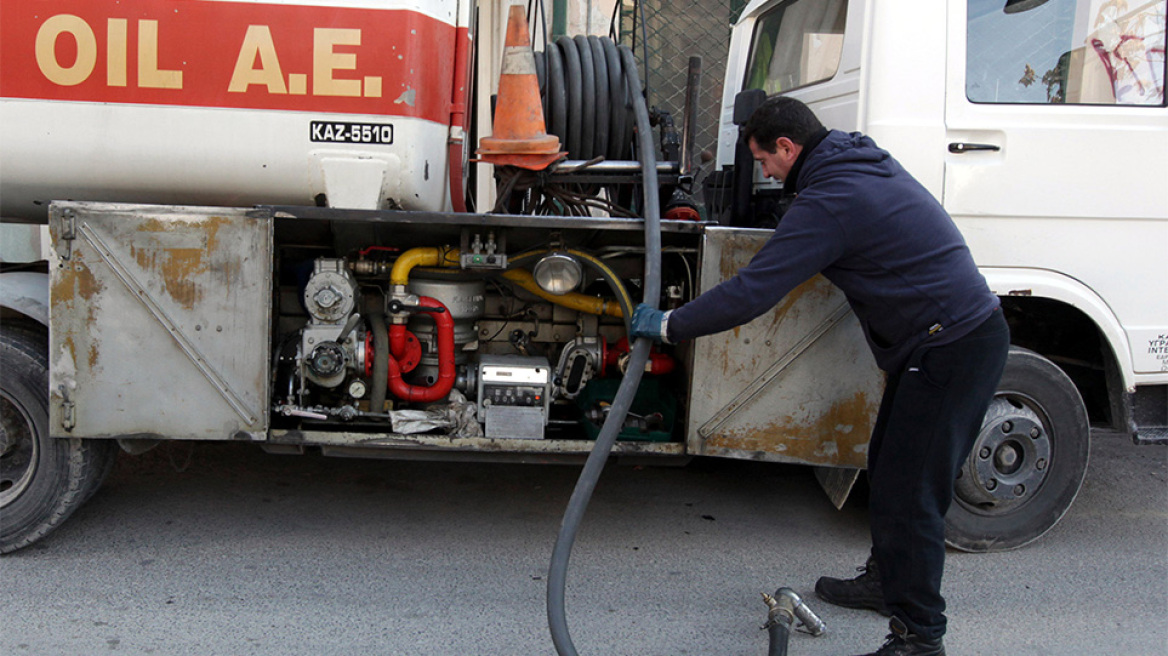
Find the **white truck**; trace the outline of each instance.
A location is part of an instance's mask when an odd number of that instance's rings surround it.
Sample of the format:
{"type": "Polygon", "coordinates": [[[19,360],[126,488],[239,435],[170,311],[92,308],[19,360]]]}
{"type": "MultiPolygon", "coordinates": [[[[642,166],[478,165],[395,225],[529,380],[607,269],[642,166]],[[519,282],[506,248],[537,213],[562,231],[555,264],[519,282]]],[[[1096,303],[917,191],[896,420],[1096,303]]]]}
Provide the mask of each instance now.
{"type": "MultiPolygon", "coordinates": [[[[924,3],[829,0],[759,0],[746,7],[732,33],[715,169],[705,180],[701,220],[688,220],[693,179],[686,119],[680,140],[658,115],[663,161],[653,165],[632,126],[642,121],[629,56],[606,37],[535,39],[546,129],[561,140],[567,159],[540,173],[470,161],[479,137],[489,135],[497,74],[529,68],[502,62],[506,4],[456,0],[299,0],[292,2],[141,0],[0,1],[0,256],[0,551],[18,550],[45,536],[98,489],[118,450],[137,453],[163,440],[235,440],[276,452],[368,457],[496,459],[547,463],[587,455],[630,358],[624,320],[645,289],[645,259],[660,256],[661,306],[677,305],[735,273],[782,218],[782,190],[760,178],[738,142],[738,123],[768,94],[787,93],[810,104],[830,128],[865,131],[896,156],[952,213],[1004,308],[1016,344],[971,456],[957,481],[947,540],[960,549],[985,551],[1025,545],[1053,526],[1071,504],[1086,473],[1091,426],[1128,432],[1138,443],[1168,440],[1168,113],[1164,93],[1165,0],[952,0],[924,3]],[[642,218],[656,190],[667,203],[659,253],[647,253],[642,218]]],[[[818,276],[801,286],[770,313],[739,329],[654,352],[614,452],[618,457],[670,459],[716,456],[811,464],[835,503],[842,504],[861,469],[883,381],[840,292],[818,276]]]]}

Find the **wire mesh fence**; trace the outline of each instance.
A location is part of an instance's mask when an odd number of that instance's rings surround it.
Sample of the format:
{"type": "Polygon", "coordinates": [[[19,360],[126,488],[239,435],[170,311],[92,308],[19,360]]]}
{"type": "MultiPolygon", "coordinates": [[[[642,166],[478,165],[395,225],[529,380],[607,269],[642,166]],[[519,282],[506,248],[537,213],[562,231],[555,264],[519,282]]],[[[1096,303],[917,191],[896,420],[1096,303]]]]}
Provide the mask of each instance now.
{"type": "MultiPolygon", "coordinates": [[[[701,163],[703,152],[712,157],[716,151],[722,95],[732,25],[746,4],[745,0],[622,0],[619,7],[621,42],[633,47],[644,81],[649,86],[649,102],[657,108],[671,112],[680,130],[685,102],[689,57],[702,57],[702,71],[694,149],[701,163]]],[[[703,167],[707,172],[713,165],[703,167]]]]}

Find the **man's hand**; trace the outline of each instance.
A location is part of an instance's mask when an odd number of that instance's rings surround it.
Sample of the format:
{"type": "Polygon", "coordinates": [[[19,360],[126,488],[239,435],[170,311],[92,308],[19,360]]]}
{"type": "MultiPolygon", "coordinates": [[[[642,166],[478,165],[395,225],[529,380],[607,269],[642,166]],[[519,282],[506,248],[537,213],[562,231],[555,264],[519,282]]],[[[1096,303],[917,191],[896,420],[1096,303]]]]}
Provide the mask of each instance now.
{"type": "Polygon", "coordinates": [[[632,326],[631,333],[632,338],[645,337],[659,342],[669,343],[667,337],[668,313],[653,308],[647,304],[641,303],[635,308],[631,322],[632,326]]]}

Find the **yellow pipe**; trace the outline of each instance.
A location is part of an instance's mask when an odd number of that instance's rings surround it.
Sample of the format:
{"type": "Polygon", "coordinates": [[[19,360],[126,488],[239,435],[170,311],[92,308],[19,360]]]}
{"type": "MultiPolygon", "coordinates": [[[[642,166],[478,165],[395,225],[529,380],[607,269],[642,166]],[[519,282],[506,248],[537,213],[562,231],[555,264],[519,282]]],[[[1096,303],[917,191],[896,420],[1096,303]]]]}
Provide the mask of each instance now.
{"type": "MultiPolygon", "coordinates": [[[[514,269],[502,273],[504,277],[540,298],[571,309],[588,313],[623,318],[623,312],[618,302],[573,292],[562,295],[551,294],[540,288],[529,271],[525,269],[514,269]]],[[[398,257],[390,272],[390,284],[404,286],[408,284],[411,271],[416,267],[459,267],[459,249],[447,247],[420,247],[407,250],[398,257]]],[[[574,255],[587,257],[603,266],[598,260],[577,251],[569,251],[574,255]]],[[[536,253],[528,253],[515,257],[512,261],[528,258],[536,253]]]]}
{"type": "Polygon", "coordinates": [[[555,295],[547,292],[538,286],[530,272],[524,269],[514,269],[505,272],[502,276],[528,291],[544,299],[567,308],[598,315],[602,314],[615,317],[623,317],[623,313],[619,304],[608,300],[578,293],[572,292],[562,295],[555,295]]]}
{"type": "Polygon", "coordinates": [[[392,267],[390,275],[390,284],[395,285],[407,285],[409,281],[409,275],[413,268],[419,266],[448,267],[459,266],[459,250],[448,247],[421,247],[408,250],[399,256],[392,267]]]}
{"type": "MultiPolygon", "coordinates": [[[[559,252],[565,252],[589,263],[605,276],[613,290],[620,298],[616,300],[618,312],[621,306],[619,301],[623,300],[630,309],[634,304],[621,283],[618,276],[601,260],[585,252],[573,249],[567,249],[559,252]]],[[[515,264],[531,257],[542,256],[558,251],[552,250],[544,250],[542,251],[528,251],[510,258],[510,263],[515,264]]],[[[612,314],[612,316],[624,316],[620,314],[612,314]]],[[[556,297],[552,297],[553,302],[556,297]]]]}

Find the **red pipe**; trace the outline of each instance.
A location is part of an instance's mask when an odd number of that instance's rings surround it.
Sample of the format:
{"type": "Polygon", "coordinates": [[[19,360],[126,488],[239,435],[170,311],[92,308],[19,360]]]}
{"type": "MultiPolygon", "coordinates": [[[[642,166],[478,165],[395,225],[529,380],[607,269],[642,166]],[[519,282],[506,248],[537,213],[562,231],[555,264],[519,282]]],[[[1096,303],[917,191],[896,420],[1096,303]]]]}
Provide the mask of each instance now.
{"type": "Polygon", "coordinates": [[[461,128],[461,137],[451,136],[448,143],[449,179],[449,189],[453,211],[460,213],[467,212],[464,183],[464,140],[468,138],[469,122],[469,114],[467,104],[469,82],[473,60],[470,55],[472,40],[468,28],[461,27],[456,30],[456,43],[454,57],[454,74],[450,114],[450,127],[461,128]]]}
{"type": "MultiPolygon", "coordinates": [[[[606,375],[605,371],[613,369],[619,369],[620,360],[630,353],[630,346],[627,338],[622,338],[614,345],[602,344],[602,362],[603,366],[601,375],[606,375]]],[[[676,363],[675,358],[660,352],[655,345],[651,350],[645,373],[653,375],[662,375],[670,373],[674,370],[676,363]]]]}
{"type": "MultiPolygon", "coordinates": [[[[431,402],[439,400],[448,395],[452,389],[456,378],[454,344],[454,321],[451,314],[441,302],[433,298],[423,296],[418,298],[418,305],[439,310],[439,312],[425,313],[433,318],[437,325],[437,348],[439,363],[439,375],[434,384],[428,387],[407,384],[402,379],[402,368],[399,364],[396,356],[392,355],[393,349],[389,358],[388,385],[393,395],[404,401],[419,402],[431,402]]],[[[406,328],[400,324],[394,324],[390,329],[390,343],[404,344],[406,328]]]]}
{"type": "Polygon", "coordinates": [[[389,334],[390,353],[392,357],[400,367],[402,373],[407,373],[415,369],[420,362],[422,355],[422,348],[416,336],[406,329],[404,325],[395,324],[390,327],[389,334]]]}
{"type": "MultiPolygon", "coordinates": [[[[402,373],[408,373],[417,367],[422,356],[422,348],[416,336],[411,332],[401,327],[395,331],[396,325],[387,332],[390,339],[390,355],[395,358],[402,373]]],[[[375,355],[372,332],[366,334],[365,343],[365,375],[371,377],[375,355]]]]}

